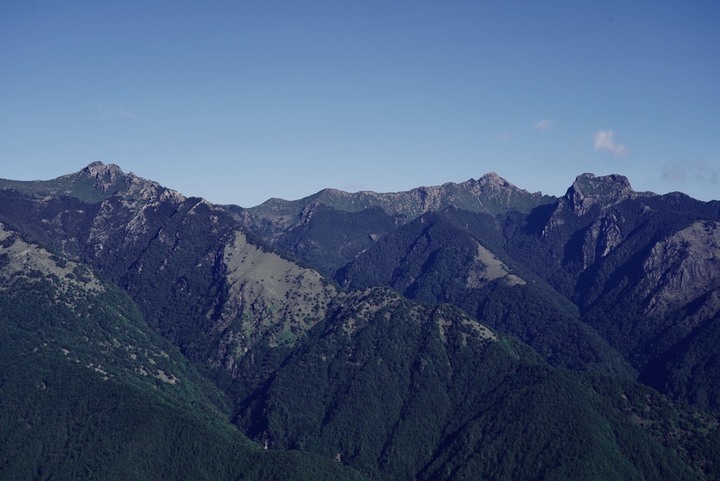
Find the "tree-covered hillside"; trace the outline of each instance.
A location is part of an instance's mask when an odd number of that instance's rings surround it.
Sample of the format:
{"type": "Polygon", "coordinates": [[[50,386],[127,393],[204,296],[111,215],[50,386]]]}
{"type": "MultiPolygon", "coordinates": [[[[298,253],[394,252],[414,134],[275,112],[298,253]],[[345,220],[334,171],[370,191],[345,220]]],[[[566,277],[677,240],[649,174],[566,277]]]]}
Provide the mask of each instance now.
{"type": "Polygon", "coordinates": [[[357,475],[326,459],[296,452],[266,451],[246,438],[226,418],[231,401],[198,373],[173,345],[149,329],[135,304],[122,291],[100,280],[87,267],[52,254],[35,245],[26,243],[17,233],[0,229],[0,427],[0,480],[103,480],[196,479],[219,480],[256,479],[361,479],[357,475]]]}
{"type": "Polygon", "coordinates": [[[324,192],[297,202],[274,200],[252,211],[191,198],[111,166],[95,163],[75,174],[44,182],[0,181],[0,419],[3,429],[0,472],[7,479],[528,479],[718,479],[720,435],[718,412],[719,212],[718,204],[633,192],[625,178],[582,175],[560,200],[527,193],[491,173],[478,180],[393,194],[324,192]]]}
{"type": "Polygon", "coordinates": [[[313,328],[264,385],[247,395],[237,411],[237,421],[254,438],[277,448],[310,450],[349,464],[377,479],[477,479],[520,480],[543,479],[699,479],[703,467],[713,474],[717,453],[712,448],[719,435],[713,418],[696,419],[692,428],[710,429],[711,441],[698,437],[677,440],[672,446],[659,439],[678,428],[674,421],[684,414],[667,402],[665,413],[655,412],[651,402],[659,396],[648,390],[637,396],[637,388],[606,377],[587,377],[562,369],[553,369],[530,350],[500,337],[454,308],[416,305],[387,290],[375,288],[339,299],[327,320],[313,328]],[[666,425],[644,430],[645,419],[633,418],[632,406],[644,417],[669,415],[666,425]],[[623,404],[625,391],[642,399],[623,404]],[[689,459],[689,450],[699,459],[689,459]]]}

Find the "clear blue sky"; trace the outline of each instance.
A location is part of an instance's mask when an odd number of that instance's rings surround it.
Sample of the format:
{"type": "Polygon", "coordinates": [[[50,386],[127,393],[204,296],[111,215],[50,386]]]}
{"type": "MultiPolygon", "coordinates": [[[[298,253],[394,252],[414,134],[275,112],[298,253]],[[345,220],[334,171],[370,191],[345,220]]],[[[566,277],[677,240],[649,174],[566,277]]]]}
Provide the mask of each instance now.
{"type": "Polygon", "coordinates": [[[340,1],[200,1],[124,0],[60,1],[4,0],[0,2],[0,178],[45,179],[76,171],[95,160],[111,163],[189,195],[202,196],[213,202],[253,206],[271,197],[300,198],[328,186],[346,190],[399,191],[422,185],[459,182],[494,171],[523,189],[561,195],[580,172],[626,174],[635,189],[662,193],[679,190],[704,200],[720,198],[720,4],[717,0],[653,1],[340,1]]]}

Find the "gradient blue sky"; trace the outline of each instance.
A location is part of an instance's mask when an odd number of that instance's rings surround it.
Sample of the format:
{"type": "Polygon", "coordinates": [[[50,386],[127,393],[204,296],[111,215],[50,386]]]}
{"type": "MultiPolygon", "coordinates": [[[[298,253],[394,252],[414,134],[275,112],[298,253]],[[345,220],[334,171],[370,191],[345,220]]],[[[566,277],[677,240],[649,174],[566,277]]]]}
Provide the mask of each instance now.
{"type": "Polygon", "coordinates": [[[62,1],[4,0],[0,2],[0,179],[47,179],[77,171],[94,160],[111,163],[189,195],[199,195],[213,202],[253,206],[271,197],[299,198],[329,186],[345,190],[393,191],[476,178],[491,170],[527,190],[561,195],[580,172],[626,174],[635,189],[662,193],[679,190],[704,200],[720,198],[720,1],[705,1],[371,1],[142,1],[124,0],[62,1]]]}

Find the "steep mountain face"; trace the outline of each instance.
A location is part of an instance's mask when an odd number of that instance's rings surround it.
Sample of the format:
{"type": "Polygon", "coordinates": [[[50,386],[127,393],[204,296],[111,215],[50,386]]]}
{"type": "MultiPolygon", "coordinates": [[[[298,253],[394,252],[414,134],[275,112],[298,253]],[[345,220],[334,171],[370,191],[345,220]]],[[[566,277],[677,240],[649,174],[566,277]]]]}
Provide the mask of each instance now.
{"type": "Polygon", "coordinates": [[[538,209],[525,218],[515,216],[506,224],[507,252],[517,259],[526,259],[526,265],[577,304],[583,320],[596,329],[640,371],[640,378],[679,399],[714,408],[720,407],[717,400],[717,368],[712,351],[697,344],[713,331],[719,313],[717,267],[718,245],[714,228],[720,216],[717,202],[704,203],[676,194],[661,196],[631,192],[626,179],[616,176],[598,178],[585,176],[581,177],[553,207],[538,209]]]}
{"type": "Polygon", "coordinates": [[[717,246],[719,203],[703,203],[678,195],[660,196],[634,193],[625,178],[582,175],[562,199],[526,193],[492,174],[477,180],[395,194],[324,192],[296,202],[274,200],[252,209],[217,205],[179,193],[97,162],[78,173],[45,182],[0,181],[0,320],[5,331],[0,384],[0,410],[9,433],[0,465],[28,480],[62,468],[64,477],[177,478],[182,471],[200,479],[360,479],[355,469],[374,479],[717,479],[720,439],[719,419],[708,411],[717,401],[717,246]],[[146,466],[137,474],[122,464],[120,441],[143,433],[126,466],[146,466]],[[684,407],[635,382],[631,363],[641,380],[701,409],[684,407]],[[42,426],[23,450],[21,418],[42,426]],[[140,431],[131,414],[139,407],[156,421],[140,431]],[[227,408],[235,424],[267,450],[260,450],[226,423],[227,408]],[[28,398],[38,406],[30,411],[15,400],[28,398]],[[59,425],[79,427],[55,438],[59,425]],[[108,471],[95,467],[109,451],[108,471]],[[41,412],[62,413],[41,422],[41,412]],[[107,398],[101,409],[88,400],[107,398]],[[42,385],[54,389],[44,402],[42,385]],[[21,360],[38,355],[30,365],[21,360]]]}
{"type": "Polygon", "coordinates": [[[717,232],[717,220],[695,220],[692,224],[675,232],[658,236],[658,240],[648,244],[642,255],[625,263],[626,273],[617,268],[612,274],[627,286],[622,289],[608,289],[586,308],[586,318],[624,350],[640,369],[640,378],[651,385],[682,400],[718,409],[719,386],[717,380],[720,371],[715,348],[710,345],[717,337],[720,314],[720,283],[718,277],[720,249],[717,232]]]}

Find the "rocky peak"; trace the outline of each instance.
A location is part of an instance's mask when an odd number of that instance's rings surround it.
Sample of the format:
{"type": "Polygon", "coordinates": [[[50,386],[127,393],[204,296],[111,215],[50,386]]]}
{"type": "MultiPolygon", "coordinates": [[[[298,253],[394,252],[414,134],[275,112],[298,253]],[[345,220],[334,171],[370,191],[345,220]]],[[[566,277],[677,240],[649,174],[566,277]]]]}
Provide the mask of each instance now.
{"type": "Polygon", "coordinates": [[[81,171],[84,175],[92,177],[97,179],[108,178],[112,180],[124,174],[120,167],[114,164],[105,164],[99,161],[91,163],[81,171]]]}
{"type": "MultiPolygon", "coordinates": [[[[104,192],[110,192],[118,189],[121,184],[129,183],[126,174],[122,171],[120,167],[114,164],[107,164],[97,161],[90,164],[79,172],[79,177],[88,179],[93,182],[93,186],[96,190],[104,192]]],[[[129,177],[134,177],[131,173],[129,177]]]]}
{"type": "Polygon", "coordinates": [[[478,184],[485,185],[501,187],[515,187],[515,186],[494,172],[489,172],[477,180],[478,184]]]}
{"type": "MultiPolygon", "coordinates": [[[[559,199],[556,208],[543,231],[543,237],[547,236],[554,227],[565,223],[568,216],[583,216],[597,206],[603,211],[635,195],[633,190],[627,178],[621,175],[613,174],[605,176],[596,176],[590,172],[579,175],[563,197],[559,199]]],[[[602,229],[611,229],[606,226],[602,229]]]]}
{"type": "Polygon", "coordinates": [[[521,190],[511,183],[494,172],[491,172],[484,175],[477,180],[471,179],[459,185],[463,187],[480,192],[501,192],[507,190],[516,191],[521,190]]]}
{"type": "Polygon", "coordinates": [[[168,189],[153,181],[142,178],[131,172],[126,173],[116,164],[107,164],[97,161],[90,164],[77,173],[68,175],[61,178],[63,187],[69,180],[71,184],[70,188],[64,187],[66,195],[71,195],[92,203],[103,201],[117,195],[122,197],[125,202],[138,203],[136,207],[140,208],[146,203],[155,203],[169,201],[175,203],[183,202],[186,198],[178,192],[168,189]]]}
{"type": "Polygon", "coordinates": [[[628,198],[633,194],[632,188],[627,178],[621,175],[614,174],[605,176],[596,176],[590,173],[585,173],[578,176],[573,184],[568,190],[563,199],[577,215],[582,215],[588,212],[594,205],[598,205],[602,208],[606,208],[619,203],[628,198]]]}
{"type": "Polygon", "coordinates": [[[504,211],[508,209],[513,209],[521,211],[528,211],[541,203],[550,202],[554,199],[543,195],[541,192],[531,193],[514,185],[494,172],[490,172],[476,180],[471,179],[458,185],[463,190],[468,192],[481,204],[483,208],[479,209],[473,207],[468,210],[484,210],[490,213],[495,213],[504,211]]]}

